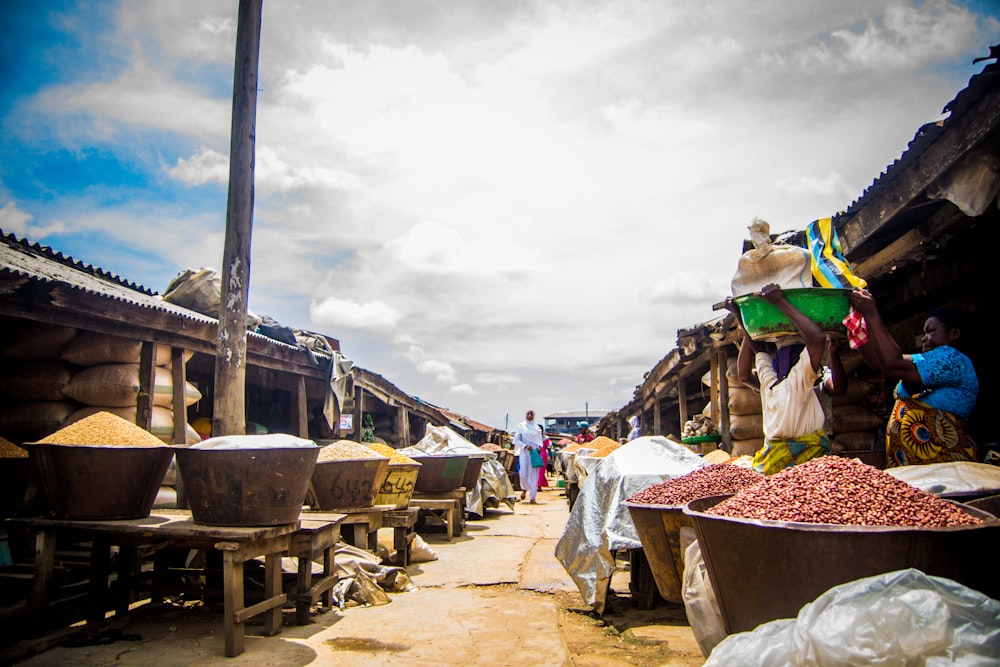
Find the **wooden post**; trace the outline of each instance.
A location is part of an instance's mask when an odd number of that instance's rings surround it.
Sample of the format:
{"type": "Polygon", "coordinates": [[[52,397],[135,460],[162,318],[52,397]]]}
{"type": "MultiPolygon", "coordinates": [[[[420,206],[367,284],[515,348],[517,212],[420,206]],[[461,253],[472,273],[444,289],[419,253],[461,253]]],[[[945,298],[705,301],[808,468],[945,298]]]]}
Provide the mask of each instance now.
{"type": "Polygon", "coordinates": [[[136,424],[147,431],[151,431],[152,419],[153,397],[155,386],[155,344],[147,341],[142,343],[140,348],[139,377],[139,391],[136,408],[136,424]]]}
{"type": "Polygon", "coordinates": [[[298,433],[300,437],[308,439],[309,435],[308,425],[309,419],[307,401],[307,395],[305,379],[304,375],[299,375],[295,390],[293,394],[293,407],[296,418],[296,423],[292,425],[298,433]]]}
{"type": "Polygon", "coordinates": [[[728,452],[732,453],[732,441],[730,428],[731,422],[730,418],[729,405],[728,364],[728,355],[726,349],[721,348],[718,354],[720,370],[719,371],[719,411],[717,425],[722,439],[720,447],[728,452]]]}
{"type": "Polygon", "coordinates": [[[362,419],[364,412],[364,391],[360,384],[356,386],[355,406],[353,413],[353,424],[352,439],[356,442],[361,442],[362,432],[362,419]]]}
{"type": "Polygon", "coordinates": [[[678,417],[681,431],[683,432],[683,428],[689,419],[688,410],[688,401],[686,389],[686,379],[682,376],[678,376],[678,417]]]}
{"type": "Polygon", "coordinates": [[[171,362],[173,421],[173,444],[187,444],[186,379],[186,368],[184,358],[184,349],[175,347],[171,351],[171,362]]]}
{"type": "Polygon", "coordinates": [[[255,121],[262,0],[240,0],[239,4],[234,73],[229,182],[226,231],[222,273],[222,287],[215,369],[215,388],[213,422],[213,435],[243,435],[246,431],[246,412],[245,399],[247,314],[250,268],[250,251],[254,190],[255,121]]]}

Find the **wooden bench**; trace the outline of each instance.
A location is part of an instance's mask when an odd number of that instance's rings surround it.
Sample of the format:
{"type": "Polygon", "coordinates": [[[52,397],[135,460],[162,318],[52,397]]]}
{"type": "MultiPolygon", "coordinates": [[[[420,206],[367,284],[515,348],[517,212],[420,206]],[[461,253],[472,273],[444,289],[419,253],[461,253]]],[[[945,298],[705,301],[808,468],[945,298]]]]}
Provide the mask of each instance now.
{"type": "Polygon", "coordinates": [[[334,569],[334,555],[335,545],[340,541],[341,521],[347,515],[332,513],[308,513],[301,516],[299,529],[291,535],[289,555],[298,558],[296,608],[296,625],[306,625],[309,621],[310,608],[318,599],[328,611],[332,608],[332,589],[339,579],[334,569]],[[321,554],[323,567],[321,578],[314,582],[312,570],[313,559],[321,554]]]}
{"type": "Polygon", "coordinates": [[[396,553],[393,564],[405,567],[409,565],[412,547],[412,543],[416,536],[415,526],[419,517],[419,510],[415,508],[396,509],[385,512],[383,519],[383,526],[393,528],[393,547],[396,553]]]}
{"type": "Polygon", "coordinates": [[[298,524],[260,527],[225,527],[201,525],[193,522],[190,512],[179,510],[156,510],[155,514],[142,519],[101,521],[34,518],[9,518],[8,523],[22,525],[32,530],[36,537],[35,579],[29,608],[32,630],[36,636],[42,634],[51,595],[51,580],[57,537],[64,533],[88,535],[93,541],[88,620],[93,622],[104,618],[109,587],[111,546],[123,547],[119,555],[117,570],[118,593],[115,606],[116,614],[127,614],[133,574],[135,546],[160,544],[178,548],[221,552],[223,565],[225,655],[230,658],[244,652],[245,621],[257,615],[264,615],[264,635],[275,635],[282,624],[282,608],[288,598],[282,590],[281,555],[289,551],[291,534],[298,529],[298,524]],[[249,606],[245,606],[244,563],[261,556],[265,557],[265,578],[263,600],[249,606]]]}

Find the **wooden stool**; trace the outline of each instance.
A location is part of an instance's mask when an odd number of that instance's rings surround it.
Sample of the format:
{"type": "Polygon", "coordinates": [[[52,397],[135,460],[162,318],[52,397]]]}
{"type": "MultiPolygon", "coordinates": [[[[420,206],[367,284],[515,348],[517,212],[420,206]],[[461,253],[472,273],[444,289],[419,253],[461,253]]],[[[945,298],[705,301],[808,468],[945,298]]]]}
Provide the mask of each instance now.
{"type": "Polygon", "coordinates": [[[296,625],[308,624],[310,608],[317,599],[321,599],[321,603],[328,610],[332,609],[332,588],[339,579],[334,570],[334,548],[340,538],[340,522],[346,515],[340,514],[311,513],[302,515],[309,518],[300,519],[300,527],[291,537],[289,555],[298,558],[296,609],[296,625]],[[313,558],[322,553],[323,570],[321,578],[314,583],[312,571],[313,558]]]}
{"type": "Polygon", "coordinates": [[[419,510],[415,508],[387,510],[383,517],[383,526],[393,528],[393,544],[396,554],[393,564],[405,567],[409,565],[413,539],[416,535],[415,526],[419,516],[419,510]]]}
{"type": "Polygon", "coordinates": [[[300,515],[301,520],[309,519],[313,515],[341,514],[345,516],[340,522],[342,540],[348,544],[375,553],[378,547],[378,531],[383,525],[383,513],[393,507],[386,505],[376,505],[371,507],[359,508],[334,509],[321,512],[303,511],[300,515]]]}
{"type": "Polygon", "coordinates": [[[419,509],[422,515],[432,515],[440,519],[446,529],[447,540],[451,542],[455,530],[459,529],[460,523],[459,515],[462,510],[461,502],[456,499],[411,499],[409,507],[419,509]]]}
{"type": "Polygon", "coordinates": [[[459,502],[459,510],[455,522],[449,531],[454,535],[461,535],[464,531],[466,512],[466,490],[464,486],[450,491],[436,492],[415,492],[411,498],[410,506],[419,506],[413,501],[434,501],[451,500],[459,502]]]}

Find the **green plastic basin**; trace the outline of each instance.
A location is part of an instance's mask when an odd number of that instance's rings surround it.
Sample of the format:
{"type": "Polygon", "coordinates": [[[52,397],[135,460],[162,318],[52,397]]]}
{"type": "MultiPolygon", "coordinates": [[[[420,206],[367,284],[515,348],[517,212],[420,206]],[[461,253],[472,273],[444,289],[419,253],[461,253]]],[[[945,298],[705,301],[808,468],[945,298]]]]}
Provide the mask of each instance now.
{"type": "MultiPolygon", "coordinates": [[[[848,313],[850,308],[849,297],[851,290],[840,288],[795,288],[784,290],[789,302],[819,325],[825,332],[846,335],[846,329],[842,322],[848,313]]],[[[748,294],[735,297],[734,301],[740,309],[744,325],[749,335],[755,340],[768,340],[773,341],[790,336],[798,335],[797,330],[792,322],[775,307],[756,294],[748,294]]]]}

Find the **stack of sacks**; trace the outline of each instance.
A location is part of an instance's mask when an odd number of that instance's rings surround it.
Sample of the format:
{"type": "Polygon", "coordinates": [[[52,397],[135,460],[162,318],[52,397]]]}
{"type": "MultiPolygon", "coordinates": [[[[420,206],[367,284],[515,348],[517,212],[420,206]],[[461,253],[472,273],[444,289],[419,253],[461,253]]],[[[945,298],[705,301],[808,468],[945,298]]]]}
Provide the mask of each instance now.
{"type": "Polygon", "coordinates": [[[832,453],[848,455],[853,452],[885,450],[885,430],[888,419],[884,378],[870,369],[861,359],[860,353],[842,349],[841,356],[848,375],[848,386],[845,395],[833,398],[829,417],[827,421],[832,453]]]}
{"type": "Polygon", "coordinates": [[[730,414],[730,432],[733,456],[751,456],[764,445],[763,430],[762,403],[758,392],[741,382],[738,376],[736,357],[730,357],[727,367],[727,376],[729,391],[728,406],[730,414]]]}
{"type": "MultiPolygon", "coordinates": [[[[119,337],[84,331],[62,350],[61,359],[83,368],[74,374],[62,391],[64,395],[86,406],[79,409],[68,417],[67,424],[101,411],[111,412],[135,424],[138,396],[140,391],[139,370],[140,342],[119,337]]],[[[197,432],[187,423],[185,443],[174,443],[173,384],[171,366],[171,348],[164,345],[156,345],[154,363],[153,405],[150,431],[167,444],[193,444],[202,440],[197,432]]],[[[201,399],[201,394],[193,384],[186,383],[184,394],[186,408],[201,399]]],[[[185,361],[190,358],[191,353],[187,351],[185,361]]]]}
{"type": "Polygon", "coordinates": [[[39,323],[25,322],[7,332],[6,340],[0,355],[0,435],[11,441],[20,443],[36,441],[60,429],[79,405],[65,396],[62,391],[79,368],[59,358],[61,350],[80,334],[75,328],[39,323]]]}

